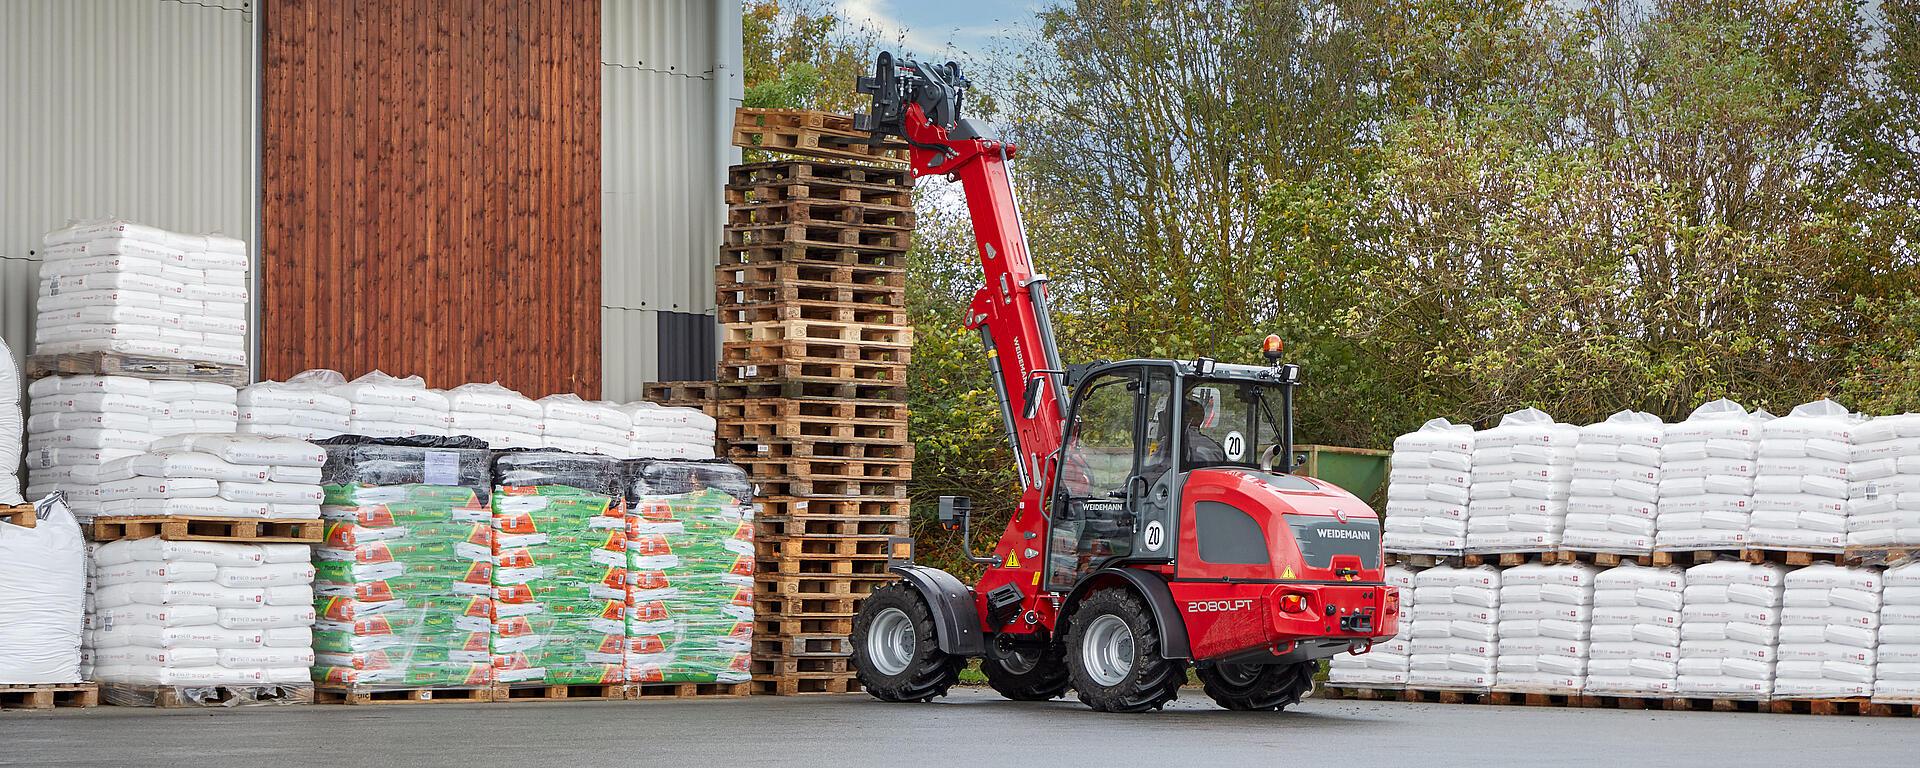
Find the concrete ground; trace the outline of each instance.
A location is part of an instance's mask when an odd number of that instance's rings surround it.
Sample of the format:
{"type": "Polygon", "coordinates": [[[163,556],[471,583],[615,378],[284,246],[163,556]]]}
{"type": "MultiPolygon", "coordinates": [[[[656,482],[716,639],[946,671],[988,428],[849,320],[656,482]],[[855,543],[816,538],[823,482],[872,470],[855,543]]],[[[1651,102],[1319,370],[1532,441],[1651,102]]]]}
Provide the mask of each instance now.
{"type": "Polygon", "coordinates": [[[1766,765],[1805,760],[1824,765],[1905,765],[1920,748],[1920,719],[1660,712],[1311,700],[1286,713],[1233,713],[1217,709],[1195,690],[1162,713],[1134,716],[1101,715],[1068,700],[1035,705],[1007,702],[981,689],[963,689],[931,705],[889,705],[860,696],[494,705],[312,706],[211,711],[118,708],[0,713],[0,766],[193,766],[197,768],[455,766],[510,768],[649,766],[736,768],[751,766],[1060,766],[1420,766],[1424,768],[1578,765],[1766,765]]]}

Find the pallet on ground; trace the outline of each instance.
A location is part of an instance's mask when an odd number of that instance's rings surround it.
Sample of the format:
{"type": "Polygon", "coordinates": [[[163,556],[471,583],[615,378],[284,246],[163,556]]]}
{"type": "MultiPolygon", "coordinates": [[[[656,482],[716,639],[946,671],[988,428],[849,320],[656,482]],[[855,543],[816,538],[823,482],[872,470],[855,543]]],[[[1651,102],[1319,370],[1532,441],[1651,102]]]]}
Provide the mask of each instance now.
{"type": "Polygon", "coordinates": [[[1655,709],[1663,709],[1665,697],[1657,695],[1640,695],[1583,693],[1580,706],[1590,708],[1640,710],[1655,709]]]}
{"type": "Polygon", "coordinates": [[[491,690],[491,701],[496,702],[533,702],[579,700],[625,700],[628,696],[627,684],[623,682],[610,683],[574,684],[540,683],[496,683],[491,690]]]}
{"type": "Polygon", "coordinates": [[[727,440],[730,455],[742,458],[773,459],[789,458],[794,459],[898,460],[913,460],[915,453],[914,445],[899,439],[849,439],[794,437],[773,437],[761,438],[741,437],[727,440]]]}
{"type": "Polygon", "coordinates": [[[159,538],[172,541],[208,541],[250,543],[319,543],[323,541],[325,521],[317,519],[249,519],[185,516],[114,516],[93,518],[87,530],[91,539],[100,543],[124,539],[159,538]]]}
{"type": "Polygon", "coordinates": [[[1846,562],[1862,565],[1896,566],[1920,560],[1920,545],[1900,545],[1896,546],[1866,546],[1848,547],[1843,553],[1846,562]]]}
{"type": "Polygon", "coordinates": [[[160,380],[176,380],[215,383],[244,388],[252,380],[246,366],[196,360],[178,359],[107,352],[75,352],[49,355],[34,355],[27,358],[26,374],[29,380],[58,375],[120,376],[160,380]]]}
{"type": "Polygon", "coordinates": [[[96,682],[76,682],[57,684],[0,684],[0,710],[41,710],[57,708],[80,708],[93,707],[99,704],[99,688],[96,682]]]}
{"type": "Polygon", "coordinates": [[[1577,691],[1511,691],[1493,690],[1482,698],[1482,703],[1503,706],[1533,706],[1576,707],[1583,706],[1581,694],[1577,691]]]}
{"type": "Polygon", "coordinates": [[[783,341],[820,342],[836,342],[876,346],[912,348],[913,340],[912,328],[904,325],[880,325],[867,323],[797,320],[781,320],[755,323],[729,323],[722,328],[722,343],[749,343],[783,341]]]}
{"type": "Polygon", "coordinates": [[[849,673],[798,673],[754,677],[754,693],[761,695],[783,695],[848,694],[860,693],[864,690],[858,680],[849,673]]]}
{"type": "Polygon", "coordinates": [[[1313,695],[1320,698],[1337,699],[1397,701],[1404,686],[1377,686],[1353,684],[1326,684],[1316,688],[1313,695]]]}
{"type": "Polygon", "coordinates": [[[38,519],[35,506],[31,504],[12,505],[8,504],[0,504],[0,522],[5,522],[23,528],[32,528],[37,526],[38,519]]]}
{"type": "Polygon", "coordinates": [[[817,321],[902,326],[909,322],[907,312],[904,307],[873,303],[848,303],[825,301],[794,300],[726,306],[719,309],[716,318],[722,325],[729,325],[787,321],[817,321]]]}
{"type": "Polygon", "coordinates": [[[641,682],[627,684],[627,699],[632,700],[745,697],[752,692],[752,683],[682,682],[641,682]]]}
{"type": "Polygon", "coordinates": [[[318,704],[363,705],[376,704],[484,703],[493,701],[493,688],[489,686],[475,687],[351,688],[320,687],[315,689],[314,700],[318,704]]]}
{"type": "Polygon", "coordinates": [[[1890,707],[1877,707],[1867,697],[1849,697],[1843,698],[1809,699],[1772,699],[1767,704],[1767,711],[1777,714],[1799,714],[1857,716],[1890,716],[1895,714],[1890,707]]]}
{"type": "Polygon", "coordinates": [[[716,304],[723,309],[737,307],[770,305],[785,303],[812,303],[846,305],[866,305],[899,308],[904,306],[905,289],[901,286],[850,284],[810,281],[755,283],[716,283],[716,304]]]}
{"type": "Polygon", "coordinates": [[[839,519],[860,517],[884,519],[889,521],[906,519],[911,512],[911,502],[906,498],[892,494],[867,497],[843,497],[833,498],[780,496],[769,494],[763,494],[755,497],[756,518],[777,519],[798,519],[814,517],[826,517],[839,519]]]}
{"type": "Polygon", "coordinates": [[[1562,549],[1558,553],[1558,561],[1562,563],[1583,563],[1608,568],[1624,564],[1647,566],[1652,565],[1652,553],[1625,553],[1562,549]]]}
{"type": "Polygon", "coordinates": [[[1756,698],[1747,698],[1704,696],[1677,696],[1661,699],[1661,706],[1668,711],[1756,712],[1768,711],[1769,702],[1756,698]]]}
{"type": "Polygon", "coordinates": [[[892,140],[873,145],[871,133],[854,129],[852,116],[807,110],[755,109],[736,109],[731,142],[738,147],[822,158],[863,161],[892,166],[903,165],[907,160],[907,144],[892,140]]]}
{"type": "Polygon", "coordinates": [[[100,684],[100,694],[105,703],[116,706],[137,706],[167,708],[310,704],[315,701],[316,689],[313,684],[270,684],[163,686],[107,682],[100,684]]]}
{"type": "Polygon", "coordinates": [[[755,515],[756,538],[815,537],[901,537],[910,535],[910,525],[907,517],[850,516],[762,517],[755,515]]]}
{"type": "Polygon", "coordinates": [[[1399,691],[1399,699],[1406,702],[1419,703],[1470,704],[1484,703],[1490,691],[1483,689],[1446,689],[1425,687],[1421,688],[1408,687],[1399,691]]]}
{"type": "MultiPolygon", "coordinates": [[[[910,232],[914,226],[914,213],[910,204],[904,206],[891,202],[872,203],[806,196],[807,188],[787,187],[788,193],[801,192],[801,196],[786,196],[782,198],[753,201],[743,199],[736,201],[734,191],[729,189],[728,227],[747,228],[778,225],[798,225],[808,227],[838,227],[877,231],[910,232]]],[[[851,242],[867,243],[865,238],[851,242]]]]}
{"type": "Polygon", "coordinates": [[[1869,714],[1899,717],[1920,717],[1920,700],[1907,697],[1884,697],[1876,696],[1869,698],[1869,703],[1873,708],[1869,714]]]}

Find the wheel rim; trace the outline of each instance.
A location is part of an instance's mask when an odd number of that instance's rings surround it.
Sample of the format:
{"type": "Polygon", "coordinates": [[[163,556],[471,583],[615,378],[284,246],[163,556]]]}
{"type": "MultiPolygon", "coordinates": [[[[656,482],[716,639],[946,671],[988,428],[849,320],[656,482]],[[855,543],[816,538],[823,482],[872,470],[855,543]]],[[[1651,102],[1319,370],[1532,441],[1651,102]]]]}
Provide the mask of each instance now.
{"type": "Polygon", "coordinates": [[[1125,620],[1117,616],[1108,614],[1096,617],[1088,627],[1082,642],[1081,653],[1086,673],[1096,684],[1109,687],[1121,684],[1134,667],[1136,645],[1132,630],[1125,620]]]}
{"type": "Polygon", "coordinates": [[[1017,675],[1031,673],[1038,665],[1041,655],[1038,651],[1015,649],[1000,649],[998,653],[998,661],[1001,667],[1008,672],[1017,675]]]}
{"type": "Polygon", "coordinates": [[[912,620],[902,609],[890,607],[881,611],[874,619],[869,629],[866,647],[868,658],[876,670],[885,675],[897,675],[907,670],[914,656],[917,642],[912,620]]]}
{"type": "Polygon", "coordinates": [[[1246,687],[1252,685],[1257,679],[1260,673],[1260,667],[1248,664],[1223,664],[1215,664],[1215,673],[1227,684],[1237,687],[1246,687]]]}

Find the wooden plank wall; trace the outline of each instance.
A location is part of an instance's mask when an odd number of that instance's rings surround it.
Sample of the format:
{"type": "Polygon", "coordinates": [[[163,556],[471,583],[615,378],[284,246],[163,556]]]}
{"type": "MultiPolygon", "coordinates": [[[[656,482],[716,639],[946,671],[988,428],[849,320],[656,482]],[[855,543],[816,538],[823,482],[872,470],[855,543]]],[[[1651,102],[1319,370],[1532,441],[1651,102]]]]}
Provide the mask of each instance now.
{"type": "Polygon", "coordinates": [[[575,0],[275,0],[266,7],[262,104],[264,248],[263,375],[276,380],[309,368],[334,368],[351,378],[374,369],[424,376],[436,388],[496,380],[536,397],[564,391],[597,398],[600,386],[600,3],[575,0]]]}

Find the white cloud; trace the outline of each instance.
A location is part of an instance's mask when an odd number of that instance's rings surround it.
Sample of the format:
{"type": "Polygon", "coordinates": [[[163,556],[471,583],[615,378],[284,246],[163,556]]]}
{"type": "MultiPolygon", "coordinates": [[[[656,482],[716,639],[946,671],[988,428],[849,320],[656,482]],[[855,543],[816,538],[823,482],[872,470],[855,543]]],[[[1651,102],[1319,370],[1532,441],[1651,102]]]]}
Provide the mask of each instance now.
{"type": "Polygon", "coordinates": [[[945,48],[944,43],[937,43],[920,32],[907,27],[900,22],[896,14],[892,12],[890,0],[836,0],[837,9],[842,18],[856,24],[864,24],[873,27],[885,42],[902,44],[916,53],[931,53],[945,48]]]}

